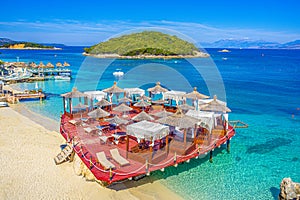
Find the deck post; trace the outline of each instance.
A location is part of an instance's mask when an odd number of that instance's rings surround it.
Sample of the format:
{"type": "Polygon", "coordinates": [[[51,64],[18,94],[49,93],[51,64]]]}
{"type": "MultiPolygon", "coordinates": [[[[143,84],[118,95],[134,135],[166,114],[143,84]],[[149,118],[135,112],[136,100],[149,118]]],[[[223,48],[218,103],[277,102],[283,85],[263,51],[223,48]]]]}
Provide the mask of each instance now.
{"type": "Polygon", "coordinates": [[[198,128],[197,124],[195,124],[194,131],[194,137],[193,142],[196,143],[197,127],[198,128]]]}
{"type": "Polygon", "coordinates": [[[152,142],[153,144],[153,139],[151,136],[150,141],[150,146],[149,144],[150,148],[150,155],[149,160],[151,163],[152,159],[153,145],[152,142]]]}
{"type": "Polygon", "coordinates": [[[186,145],[187,131],[187,129],[184,129],[184,145],[186,145]]]}
{"type": "Polygon", "coordinates": [[[168,155],[169,145],[169,138],[167,134],[166,139],[166,152],[168,155]]]}
{"type": "Polygon", "coordinates": [[[213,151],[211,149],[210,154],[210,158],[209,160],[212,164],[213,160],[213,151]]]}
{"type": "Polygon", "coordinates": [[[230,153],[230,140],[228,138],[227,143],[227,152],[230,153]]]}
{"type": "Polygon", "coordinates": [[[126,158],[128,158],[129,144],[129,135],[126,135],[126,158]]]}
{"type": "Polygon", "coordinates": [[[92,164],[93,166],[92,160],[92,156],[90,156],[90,169],[92,169],[92,164]]]}
{"type": "Polygon", "coordinates": [[[66,112],[65,107],[66,109],[65,101],[65,97],[63,97],[63,103],[64,115],[66,112]]]}
{"type": "Polygon", "coordinates": [[[112,168],[110,166],[109,175],[109,179],[112,180],[112,168]]]}

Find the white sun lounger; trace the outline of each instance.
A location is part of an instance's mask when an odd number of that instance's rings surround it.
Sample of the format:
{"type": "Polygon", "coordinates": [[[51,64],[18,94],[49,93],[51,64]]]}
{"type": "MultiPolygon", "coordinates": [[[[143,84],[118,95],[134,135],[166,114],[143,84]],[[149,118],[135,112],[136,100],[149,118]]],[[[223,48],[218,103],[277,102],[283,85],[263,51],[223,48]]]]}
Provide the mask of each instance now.
{"type": "Polygon", "coordinates": [[[111,163],[107,158],[104,152],[103,151],[101,152],[96,153],[97,158],[99,162],[106,170],[111,168],[112,169],[116,168],[115,167],[114,164],[111,163]]]}
{"type": "Polygon", "coordinates": [[[118,150],[119,149],[114,148],[116,149],[111,149],[110,152],[112,156],[113,159],[121,166],[125,166],[130,164],[128,160],[127,160],[123,157],[121,156],[118,150]]]}

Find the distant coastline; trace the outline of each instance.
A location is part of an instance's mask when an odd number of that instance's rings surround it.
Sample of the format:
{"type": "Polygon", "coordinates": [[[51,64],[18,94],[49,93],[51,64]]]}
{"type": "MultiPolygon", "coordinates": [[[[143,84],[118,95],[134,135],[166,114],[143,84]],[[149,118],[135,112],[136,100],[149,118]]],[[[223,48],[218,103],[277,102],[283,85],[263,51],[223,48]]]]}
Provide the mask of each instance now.
{"type": "Polygon", "coordinates": [[[7,50],[5,49],[14,50],[62,50],[62,48],[52,47],[54,48],[44,48],[32,47],[18,48],[14,48],[0,47],[0,49],[4,49],[7,50]]]}

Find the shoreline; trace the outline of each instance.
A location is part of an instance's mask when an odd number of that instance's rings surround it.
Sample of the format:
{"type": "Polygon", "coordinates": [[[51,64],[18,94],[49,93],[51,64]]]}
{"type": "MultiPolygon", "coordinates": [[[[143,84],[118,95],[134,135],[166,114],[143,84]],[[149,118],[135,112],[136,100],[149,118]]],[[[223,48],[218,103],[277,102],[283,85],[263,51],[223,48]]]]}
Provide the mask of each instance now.
{"type": "Polygon", "coordinates": [[[51,48],[36,48],[32,47],[20,48],[10,48],[0,47],[0,49],[11,50],[62,50],[62,48],[55,48],[57,47],[51,48]]]}
{"type": "Polygon", "coordinates": [[[64,139],[60,135],[58,131],[54,131],[59,123],[55,121],[30,110],[23,105],[14,105],[10,107],[0,109],[0,126],[5,128],[0,131],[1,168],[3,172],[0,176],[1,183],[0,186],[0,199],[7,199],[23,197],[33,199],[49,199],[53,198],[64,199],[96,199],[94,198],[113,199],[170,199],[179,200],[183,198],[172,191],[158,181],[152,181],[151,175],[137,182],[132,181],[128,181],[114,185],[109,188],[104,188],[95,182],[88,182],[83,178],[76,175],[73,171],[73,163],[67,162],[57,166],[52,159],[60,152],[59,145],[65,143],[64,139]],[[46,122],[43,124],[38,124],[42,121],[46,122]],[[48,124],[44,128],[45,123],[48,124]]]}
{"type": "Polygon", "coordinates": [[[207,58],[211,56],[207,53],[201,52],[197,52],[196,55],[175,55],[171,56],[153,55],[147,55],[129,56],[123,56],[116,54],[91,54],[84,52],[83,51],[82,55],[87,56],[89,56],[97,58],[101,58],[126,59],[178,59],[195,58],[207,58]]]}

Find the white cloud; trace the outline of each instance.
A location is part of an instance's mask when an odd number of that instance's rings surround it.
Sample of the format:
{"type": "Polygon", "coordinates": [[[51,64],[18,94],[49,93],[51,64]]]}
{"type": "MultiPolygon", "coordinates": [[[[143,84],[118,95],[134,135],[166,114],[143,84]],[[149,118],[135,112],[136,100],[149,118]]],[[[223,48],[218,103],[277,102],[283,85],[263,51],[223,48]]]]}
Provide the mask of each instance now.
{"type": "Polygon", "coordinates": [[[66,20],[56,19],[50,22],[43,22],[39,21],[33,22],[27,22],[23,20],[12,22],[0,22],[0,29],[3,31],[1,37],[7,37],[18,40],[28,40],[36,42],[57,42],[72,45],[90,45],[104,40],[112,36],[141,29],[149,29],[159,30],[175,34],[195,42],[210,42],[225,38],[240,39],[247,38],[255,40],[261,39],[271,41],[286,42],[300,38],[300,34],[283,31],[274,31],[258,29],[243,29],[231,27],[225,28],[220,28],[198,23],[167,21],[144,21],[140,22],[124,21],[103,21],[92,23],[73,20],[66,20]]]}

